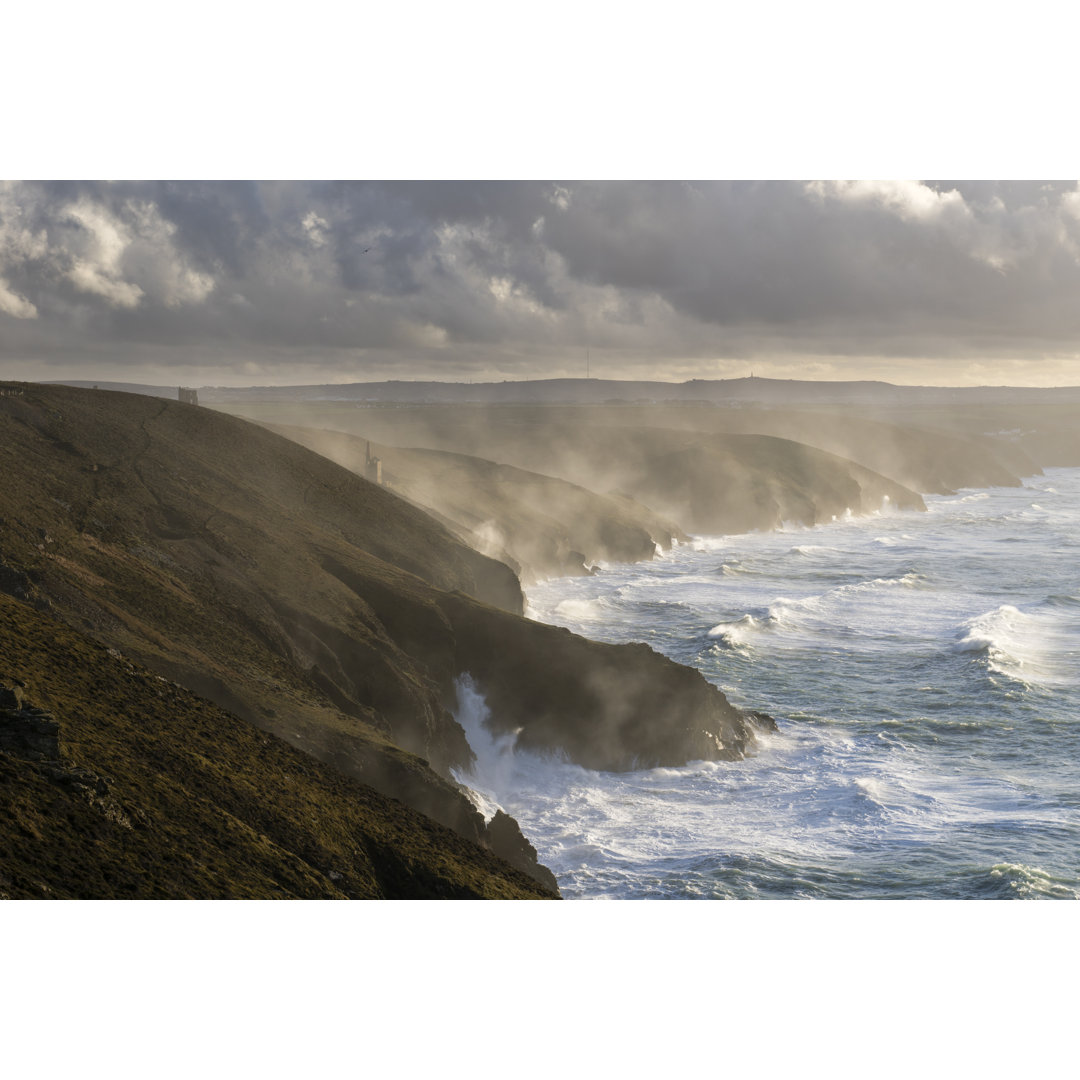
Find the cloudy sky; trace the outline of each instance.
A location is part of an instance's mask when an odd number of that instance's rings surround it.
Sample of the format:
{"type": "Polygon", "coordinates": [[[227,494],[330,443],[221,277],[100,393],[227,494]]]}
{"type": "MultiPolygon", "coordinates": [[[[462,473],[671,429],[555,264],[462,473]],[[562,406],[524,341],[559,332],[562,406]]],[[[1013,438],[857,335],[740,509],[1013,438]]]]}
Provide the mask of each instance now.
{"type": "Polygon", "coordinates": [[[618,378],[722,378],[750,374],[805,378],[879,378],[905,383],[1080,385],[1080,187],[1074,182],[455,182],[215,182],[7,183],[0,187],[0,376],[223,385],[371,380],[388,378],[499,379],[585,375],[618,378]]]}

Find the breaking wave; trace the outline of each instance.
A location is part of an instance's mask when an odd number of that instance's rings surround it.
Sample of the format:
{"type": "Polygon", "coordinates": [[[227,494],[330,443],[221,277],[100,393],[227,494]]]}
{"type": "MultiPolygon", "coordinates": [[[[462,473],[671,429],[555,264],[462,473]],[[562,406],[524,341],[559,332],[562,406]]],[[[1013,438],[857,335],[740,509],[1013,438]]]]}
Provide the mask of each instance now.
{"type": "Polygon", "coordinates": [[[1051,596],[1034,611],[1026,612],[1007,604],[968,620],[960,627],[954,645],[954,651],[971,654],[985,664],[988,671],[1027,685],[1056,686],[1070,683],[1076,679],[1075,665],[1077,639],[1075,624],[1063,623],[1054,611],[1077,609],[1080,603],[1070,596],[1051,596]]]}

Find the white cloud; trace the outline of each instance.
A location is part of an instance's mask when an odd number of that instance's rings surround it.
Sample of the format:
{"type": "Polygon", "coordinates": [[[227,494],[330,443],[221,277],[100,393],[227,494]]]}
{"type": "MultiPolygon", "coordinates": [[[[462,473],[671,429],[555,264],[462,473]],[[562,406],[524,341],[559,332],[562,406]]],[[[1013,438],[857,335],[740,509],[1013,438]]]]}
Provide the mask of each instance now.
{"type": "Polygon", "coordinates": [[[174,240],[177,230],[176,225],[162,217],[158,208],[151,202],[129,200],[124,207],[133,222],[132,236],[123,255],[124,268],[132,275],[137,275],[146,293],[171,308],[203,301],[216,286],[213,277],[192,268],[177,249],[174,240]]]}
{"type": "Polygon", "coordinates": [[[0,278],[0,311],[19,319],[34,319],[38,317],[38,312],[34,304],[12,291],[6,281],[0,278]]]}
{"type": "Polygon", "coordinates": [[[114,307],[135,307],[143,296],[142,288],[123,279],[122,258],[133,238],[130,230],[103,207],[85,198],[64,208],[63,216],[77,225],[78,229],[68,242],[78,253],[73,253],[65,276],[78,290],[103,297],[114,307]]]}
{"type": "MultiPolygon", "coordinates": [[[[17,198],[17,184],[7,181],[0,183],[0,272],[16,270],[29,261],[42,258],[47,252],[47,238],[44,229],[32,230],[23,221],[23,210],[17,198]]],[[[24,296],[15,291],[6,277],[0,277],[0,311],[19,319],[36,319],[39,313],[35,305],[24,296]]]]}
{"type": "Polygon", "coordinates": [[[929,222],[937,220],[948,214],[970,217],[970,210],[957,190],[939,192],[918,181],[892,180],[857,180],[853,181],[816,181],[806,184],[807,190],[822,198],[832,198],[851,203],[875,203],[905,221],[929,222]]]}
{"type": "Polygon", "coordinates": [[[313,247],[320,248],[326,245],[329,232],[329,223],[312,210],[303,218],[302,223],[309,240],[313,247]]]}
{"type": "Polygon", "coordinates": [[[214,287],[214,278],[189,266],[174,244],[177,227],[163,217],[152,202],[129,200],[122,207],[123,217],[85,197],[64,208],[63,217],[79,226],[76,231],[68,231],[59,255],[68,257],[67,278],[79,291],[100,296],[115,308],[133,308],[149,297],[170,308],[204,300],[214,287]]]}
{"type": "Polygon", "coordinates": [[[1063,210],[1070,216],[1080,221],[1080,183],[1078,183],[1076,189],[1063,195],[1061,199],[1061,205],[1063,210]]]}

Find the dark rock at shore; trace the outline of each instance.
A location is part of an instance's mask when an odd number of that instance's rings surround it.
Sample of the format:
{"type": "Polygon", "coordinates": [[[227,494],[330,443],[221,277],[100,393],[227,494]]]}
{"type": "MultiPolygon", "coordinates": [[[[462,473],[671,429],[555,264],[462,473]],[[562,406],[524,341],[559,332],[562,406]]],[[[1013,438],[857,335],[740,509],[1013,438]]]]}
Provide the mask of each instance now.
{"type": "Polygon", "coordinates": [[[532,877],[553,892],[558,892],[558,885],[555,876],[545,867],[539,864],[536,850],[523,835],[515,819],[499,809],[487,825],[487,839],[492,851],[513,866],[532,877]]]}
{"type": "Polygon", "coordinates": [[[754,737],[742,714],[700,672],[671,661],[644,644],[611,645],[583,640],[563,628],[511,619],[460,596],[448,596],[439,602],[453,624],[458,666],[469,673],[486,699],[494,731],[518,731],[518,747],[561,755],[588,768],[615,771],[680,764],[693,760],[735,760],[743,756],[754,737]]]}

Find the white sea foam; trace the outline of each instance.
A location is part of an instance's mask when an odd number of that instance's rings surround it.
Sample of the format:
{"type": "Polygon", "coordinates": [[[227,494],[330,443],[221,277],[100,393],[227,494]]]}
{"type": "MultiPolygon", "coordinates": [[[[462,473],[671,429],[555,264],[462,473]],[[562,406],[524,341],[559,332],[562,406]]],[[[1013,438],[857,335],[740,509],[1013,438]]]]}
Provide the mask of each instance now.
{"type": "Polygon", "coordinates": [[[1031,618],[1012,605],[1002,605],[995,609],[968,620],[963,625],[963,631],[957,638],[955,649],[961,652],[984,652],[996,657],[1009,658],[1008,648],[1020,648],[1020,638],[1030,630],[1031,618]]]}
{"type": "Polygon", "coordinates": [[[1055,878],[1050,874],[1040,868],[1017,863],[1000,863],[991,868],[988,875],[991,882],[1000,889],[1003,895],[1007,895],[1006,890],[1019,898],[1041,897],[1061,899],[1077,899],[1080,895],[1080,891],[1055,878]]]}
{"type": "Polygon", "coordinates": [[[557,875],[566,897],[957,896],[1080,896],[1074,852],[1080,847],[1080,780],[1071,750],[1080,716],[1080,603],[1071,538],[1080,534],[1080,470],[1052,470],[1057,498],[1038,485],[926,497],[932,515],[900,510],[888,521],[866,517],[789,532],[701,538],[659,563],[613,568],[608,576],[539,585],[544,616],[606,641],[641,641],[699,669],[739,707],[761,709],[776,717],[781,729],[746,760],[624,774],[596,773],[512,749],[513,781],[502,802],[557,875]],[[584,602],[581,619],[571,618],[564,601],[584,602]],[[1028,865],[1036,844],[1041,855],[1038,867],[1028,865]]]}
{"type": "Polygon", "coordinates": [[[883,578],[876,578],[860,582],[841,585],[829,591],[826,595],[833,596],[842,596],[855,595],[882,589],[903,588],[917,588],[923,579],[917,571],[911,570],[897,577],[883,578]]]}

